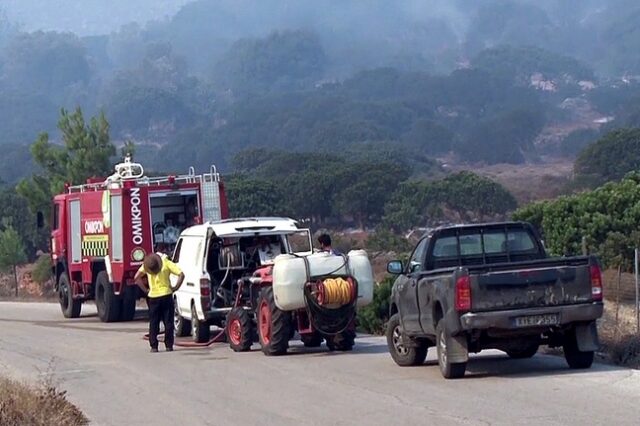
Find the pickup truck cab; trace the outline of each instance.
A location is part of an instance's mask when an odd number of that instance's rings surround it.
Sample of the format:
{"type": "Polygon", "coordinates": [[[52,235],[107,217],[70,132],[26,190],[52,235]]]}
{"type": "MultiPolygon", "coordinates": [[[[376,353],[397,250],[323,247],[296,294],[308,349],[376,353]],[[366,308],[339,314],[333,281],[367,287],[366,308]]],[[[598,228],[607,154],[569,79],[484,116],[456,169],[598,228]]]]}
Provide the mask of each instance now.
{"type": "Polygon", "coordinates": [[[566,360],[571,368],[590,368],[598,343],[596,321],[603,313],[601,272],[598,259],[592,256],[549,258],[536,231],[530,224],[521,222],[497,223],[451,226],[438,228],[425,235],[417,244],[406,266],[399,261],[389,262],[387,271],[397,276],[392,289],[387,337],[388,348],[394,361],[401,366],[418,365],[424,362],[429,347],[436,346],[440,371],[445,378],[464,377],[469,352],[476,353],[488,348],[503,350],[512,358],[534,357],[540,345],[563,347],[566,360]]]}

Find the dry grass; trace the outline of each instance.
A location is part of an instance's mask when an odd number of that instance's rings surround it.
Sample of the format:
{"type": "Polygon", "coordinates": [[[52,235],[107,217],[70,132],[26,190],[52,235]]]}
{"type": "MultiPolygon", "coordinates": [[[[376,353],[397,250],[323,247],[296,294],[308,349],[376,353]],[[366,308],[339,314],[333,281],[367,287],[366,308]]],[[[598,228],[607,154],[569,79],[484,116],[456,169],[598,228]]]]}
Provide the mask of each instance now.
{"type": "Polygon", "coordinates": [[[67,400],[65,391],[59,391],[48,378],[37,386],[33,386],[2,377],[0,377],[0,426],[43,426],[47,425],[76,426],[88,424],[88,420],[81,411],[67,400]]]}
{"type": "Polygon", "coordinates": [[[610,361],[616,364],[636,368],[640,368],[640,334],[636,328],[636,314],[633,306],[622,304],[618,305],[614,302],[607,301],[605,304],[605,311],[599,325],[599,335],[602,346],[602,352],[604,352],[610,361]],[[617,312],[617,322],[616,319],[616,310],[617,312]]]}

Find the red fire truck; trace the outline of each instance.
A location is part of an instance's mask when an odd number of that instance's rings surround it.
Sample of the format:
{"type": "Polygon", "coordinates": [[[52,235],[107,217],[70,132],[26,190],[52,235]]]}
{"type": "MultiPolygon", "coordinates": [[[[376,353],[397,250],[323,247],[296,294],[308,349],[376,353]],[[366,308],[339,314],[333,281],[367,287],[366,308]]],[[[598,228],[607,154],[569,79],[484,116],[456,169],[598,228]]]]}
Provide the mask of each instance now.
{"type": "Polygon", "coordinates": [[[54,197],[51,243],[53,269],[62,312],[67,319],[79,317],[83,301],[95,300],[100,320],[104,322],[133,320],[137,301],[141,294],[133,279],[146,254],[160,251],[171,253],[181,230],[190,225],[228,218],[228,207],[223,185],[214,165],[208,173],[196,174],[192,167],[186,175],[156,177],[145,177],[142,165],[127,158],[115,167],[115,173],[106,179],[89,179],[86,184],[66,187],[64,193],[54,197]]]}

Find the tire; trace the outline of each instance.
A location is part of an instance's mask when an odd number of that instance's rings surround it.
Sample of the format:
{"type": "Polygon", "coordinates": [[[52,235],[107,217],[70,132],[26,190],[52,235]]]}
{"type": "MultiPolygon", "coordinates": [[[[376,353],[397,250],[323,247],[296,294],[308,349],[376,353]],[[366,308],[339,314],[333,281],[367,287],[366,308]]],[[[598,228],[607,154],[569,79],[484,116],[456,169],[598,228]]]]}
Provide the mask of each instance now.
{"type": "Polygon", "coordinates": [[[226,332],[227,340],[232,350],[236,352],[244,352],[249,351],[253,343],[253,337],[255,332],[253,320],[249,312],[241,307],[235,307],[228,313],[226,320],[226,332]]]}
{"type": "Polygon", "coordinates": [[[136,306],[138,295],[138,287],[130,286],[126,285],[123,292],[122,298],[121,321],[131,321],[135,318],[136,306]]]}
{"type": "Polygon", "coordinates": [[[179,311],[178,302],[176,298],[174,298],[174,335],[177,337],[184,337],[190,335],[191,331],[191,322],[183,317],[179,311]]]}
{"type": "Polygon", "coordinates": [[[96,280],[95,301],[99,317],[102,322],[114,322],[120,319],[122,304],[122,299],[114,294],[112,283],[110,283],[106,271],[99,272],[96,280]]]}
{"type": "Polygon", "coordinates": [[[287,352],[292,326],[291,314],[276,307],[272,287],[266,287],[261,290],[257,306],[258,306],[257,317],[259,342],[263,353],[269,356],[282,355],[287,352]]]}
{"type": "Polygon", "coordinates": [[[356,333],[352,330],[346,330],[342,332],[333,336],[326,336],[325,338],[327,346],[330,351],[352,351],[355,341],[356,333]]]}
{"type": "Polygon", "coordinates": [[[591,367],[594,359],[594,351],[579,351],[574,330],[566,334],[563,346],[565,359],[568,365],[572,369],[587,369],[591,367]]]}
{"type": "Polygon", "coordinates": [[[451,379],[462,378],[465,373],[467,363],[451,363],[449,362],[447,338],[448,338],[444,324],[444,321],[439,321],[436,328],[436,340],[438,364],[442,375],[447,379],[451,379]]]}
{"type": "Polygon", "coordinates": [[[312,348],[316,347],[320,347],[323,341],[323,337],[322,336],[319,332],[315,331],[313,333],[309,334],[304,334],[300,336],[303,343],[305,347],[309,347],[312,348]]]}
{"type": "Polygon", "coordinates": [[[535,343],[528,346],[524,346],[520,348],[507,350],[505,351],[510,358],[515,359],[524,359],[531,358],[536,355],[539,348],[539,344],[535,343]]]}
{"type": "Polygon", "coordinates": [[[79,318],[82,304],[82,300],[73,299],[73,295],[68,276],[64,273],[60,275],[58,283],[58,293],[59,301],[64,318],[79,318]]]}
{"type": "Polygon", "coordinates": [[[195,304],[192,303],[191,308],[191,333],[194,343],[204,343],[210,341],[210,329],[209,325],[205,322],[200,321],[197,315],[195,304]]]}
{"type": "Polygon", "coordinates": [[[409,366],[414,366],[423,364],[426,358],[428,350],[427,344],[423,342],[420,342],[419,346],[412,347],[408,347],[403,344],[402,335],[402,328],[399,314],[395,313],[389,320],[387,324],[386,335],[388,349],[391,356],[397,365],[404,367],[409,366]]]}

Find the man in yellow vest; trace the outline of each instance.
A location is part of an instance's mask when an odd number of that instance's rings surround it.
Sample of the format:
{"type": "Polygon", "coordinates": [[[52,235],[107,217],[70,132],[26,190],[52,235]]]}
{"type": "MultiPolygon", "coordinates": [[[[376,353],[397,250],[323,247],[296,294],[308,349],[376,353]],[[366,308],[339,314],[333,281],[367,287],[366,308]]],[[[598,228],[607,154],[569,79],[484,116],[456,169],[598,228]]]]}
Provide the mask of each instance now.
{"type": "Polygon", "coordinates": [[[172,294],[179,289],[185,278],[184,274],[179,267],[165,256],[161,256],[157,254],[152,254],[145,257],[143,264],[136,273],[134,279],[138,286],[147,294],[149,310],[149,341],[151,348],[151,352],[158,352],[158,338],[160,321],[163,321],[165,333],[164,340],[166,351],[172,351],[174,340],[174,325],[173,321],[174,309],[174,303],[172,294]],[[176,275],[178,278],[175,288],[171,286],[170,275],[176,275]],[[148,288],[143,284],[142,279],[146,275],[148,279],[148,288]]]}

